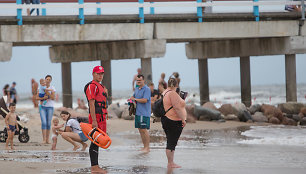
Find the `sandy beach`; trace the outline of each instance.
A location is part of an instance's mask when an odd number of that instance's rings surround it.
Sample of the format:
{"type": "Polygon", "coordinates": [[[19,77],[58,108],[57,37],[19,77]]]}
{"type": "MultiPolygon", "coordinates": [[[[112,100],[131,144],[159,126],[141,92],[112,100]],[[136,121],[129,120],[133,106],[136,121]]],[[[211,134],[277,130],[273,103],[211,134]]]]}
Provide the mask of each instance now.
{"type": "MultiPolygon", "coordinates": [[[[81,163],[77,162],[77,163],[67,161],[61,162],[57,162],[60,160],[52,160],[52,155],[53,153],[55,158],[61,158],[59,154],[63,152],[73,156],[81,154],[88,157],[88,149],[84,152],[77,151],[77,152],[72,151],[72,145],[59,136],[57,146],[57,150],[51,152],[51,144],[42,144],[41,125],[38,111],[34,109],[22,109],[18,108],[17,112],[25,114],[28,119],[29,119],[27,123],[22,124],[29,129],[30,141],[27,143],[20,143],[16,135],[14,138],[14,143],[16,150],[8,153],[5,149],[5,143],[1,143],[0,158],[0,165],[1,171],[5,171],[6,174],[25,173],[56,173],[60,171],[82,168],[89,168],[90,165],[89,160],[85,160],[81,163]],[[41,153],[46,153],[46,155],[41,155],[41,153]]],[[[108,125],[108,133],[112,139],[112,144],[109,149],[113,149],[117,147],[124,147],[125,139],[116,136],[128,132],[138,131],[134,128],[134,121],[130,121],[121,119],[109,119],[107,123],[108,125]]],[[[184,131],[193,130],[215,130],[237,128],[243,126],[248,126],[255,125],[255,123],[247,123],[234,121],[218,122],[198,121],[194,123],[187,124],[184,131]]],[[[161,122],[151,123],[151,127],[150,132],[158,131],[162,131],[161,122]]],[[[2,131],[5,124],[4,119],[0,118],[0,127],[2,131]]],[[[64,123],[62,119],[60,119],[60,123],[64,123]]],[[[105,149],[100,149],[100,154],[103,150],[105,149]]],[[[99,165],[103,166],[103,162],[99,165]]],[[[140,140],[140,137],[135,136],[140,140]]]]}

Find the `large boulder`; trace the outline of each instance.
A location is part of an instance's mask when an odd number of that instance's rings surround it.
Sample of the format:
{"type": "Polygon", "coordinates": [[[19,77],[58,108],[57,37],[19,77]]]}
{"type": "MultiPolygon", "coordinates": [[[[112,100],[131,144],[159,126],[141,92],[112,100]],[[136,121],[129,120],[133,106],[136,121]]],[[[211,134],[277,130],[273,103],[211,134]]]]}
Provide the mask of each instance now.
{"type": "Polygon", "coordinates": [[[216,110],[218,110],[216,106],[211,102],[207,102],[203,104],[202,107],[211,109],[216,110]]]}
{"type": "Polygon", "coordinates": [[[305,117],[301,119],[300,124],[300,125],[305,126],[306,124],[306,117],[305,117]]]}
{"type": "Polygon", "coordinates": [[[238,117],[240,121],[245,122],[247,122],[252,121],[252,117],[250,113],[248,112],[250,111],[244,110],[243,111],[239,111],[238,113],[238,117]]]}
{"type": "Polygon", "coordinates": [[[187,120],[188,118],[188,117],[192,117],[196,120],[199,118],[194,115],[194,111],[195,105],[194,104],[192,105],[186,105],[185,107],[187,114],[187,120]]]}
{"type": "Polygon", "coordinates": [[[281,123],[284,117],[282,112],[279,108],[275,108],[277,107],[271,105],[263,104],[261,107],[261,113],[262,111],[264,115],[268,117],[269,120],[271,117],[275,117],[278,118],[278,119],[281,123]]]}
{"type": "Polygon", "coordinates": [[[279,119],[275,117],[271,117],[269,120],[269,123],[276,124],[280,124],[280,120],[279,119]]]}
{"type": "Polygon", "coordinates": [[[221,113],[218,111],[212,109],[206,108],[199,106],[195,105],[194,111],[194,115],[200,120],[210,121],[211,120],[217,120],[221,119],[221,113]]]}
{"type": "Polygon", "coordinates": [[[300,112],[301,108],[305,107],[305,105],[301,103],[293,102],[286,102],[288,103],[284,103],[278,104],[278,108],[283,112],[289,114],[298,114],[300,112]]]}
{"type": "Polygon", "coordinates": [[[304,115],[302,116],[305,117],[306,117],[306,107],[302,107],[300,110],[300,114],[304,115]]]}
{"type": "Polygon", "coordinates": [[[255,122],[268,122],[268,118],[261,112],[255,112],[254,116],[253,114],[252,116],[252,120],[255,122]]]}
{"type": "Polygon", "coordinates": [[[120,118],[124,119],[125,120],[134,120],[135,119],[135,115],[131,115],[130,117],[128,107],[125,107],[120,118]]]}
{"type": "Polygon", "coordinates": [[[231,115],[237,115],[237,110],[230,104],[224,104],[218,109],[224,116],[231,115]]]}
{"type": "Polygon", "coordinates": [[[223,117],[225,118],[223,119],[228,120],[239,121],[239,120],[238,116],[237,116],[233,114],[229,114],[223,117]]]}
{"type": "Polygon", "coordinates": [[[125,110],[127,106],[128,109],[128,106],[127,105],[121,106],[117,103],[115,103],[110,105],[109,104],[108,110],[108,114],[110,118],[121,118],[121,117],[123,110],[125,110]]]}
{"type": "Polygon", "coordinates": [[[260,112],[261,108],[261,105],[260,104],[256,104],[251,106],[248,108],[248,110],[252,115],[256,113],[256,112],[260,112]]]}

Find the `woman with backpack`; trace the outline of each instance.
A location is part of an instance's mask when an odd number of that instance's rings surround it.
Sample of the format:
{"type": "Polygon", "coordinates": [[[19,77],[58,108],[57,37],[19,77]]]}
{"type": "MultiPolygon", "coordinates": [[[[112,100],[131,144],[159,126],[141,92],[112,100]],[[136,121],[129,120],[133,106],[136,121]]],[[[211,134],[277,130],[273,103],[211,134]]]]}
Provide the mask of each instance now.
{"type": "Polygon", "coordinates": [[[185,102],[179,95],[176,91],[178,84],[177,80],[174,78],[169,78],[168,82],[168,86],[167,88],[163,93],[163,105],[166,112],[169,108],[172,108],[165,114],[166,115],[161,117],[161,120],[162,126],[166,135],[167,141],[166,154],[168,161],[168,168],[178,168],[182,167],[174,163],[174,153],[176,145],[184,127],[185,127],[186,123],[187,113],[185,107],[185,102]]]}
{"type": "Polygon", "coordinates": [[[70,113],[66,111],[62,111],[60,114],[60,115],[64,121],[66,121],[65,125],[64,132],[60,132],[60,134],[62,137],[63,138],[74,146],[73,150],[75,151],[81,147],[77,144],[77,142],[81,144],[82,146],[82,147],[81,151],[85,151],[88,145],[85,143],[88,139],[87,138],[82,131],[80,127],[80,124],[77,119],[73,118],[71,118],[71,114],[70,113]]]}

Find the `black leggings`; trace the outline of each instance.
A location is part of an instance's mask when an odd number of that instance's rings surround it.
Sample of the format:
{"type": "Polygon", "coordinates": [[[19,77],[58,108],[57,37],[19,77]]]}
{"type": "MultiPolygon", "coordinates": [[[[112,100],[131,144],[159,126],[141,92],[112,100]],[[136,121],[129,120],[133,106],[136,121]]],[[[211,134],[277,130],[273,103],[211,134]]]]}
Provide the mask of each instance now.
{"type": "Polygon", "coordinates": [[[162,126],[166,135],[167,141],[167,145],[166,149],[168,149],[172,151],[174,151],[177,144],[179,138],[181,134],[183,129],[182,125],[182,121],[178,121],[170,120],[168,117],[164,116],[160,118],[162,119],[161,120],[162,126]]]}
{"type": "Polygon", "coordinates": [[[91,166],[99,165],[98,164],[98,159],[99,151],[99,147],[95,144],[91,142],[90,148],[89,149],[89,153],[91,162],[91,166]]]}

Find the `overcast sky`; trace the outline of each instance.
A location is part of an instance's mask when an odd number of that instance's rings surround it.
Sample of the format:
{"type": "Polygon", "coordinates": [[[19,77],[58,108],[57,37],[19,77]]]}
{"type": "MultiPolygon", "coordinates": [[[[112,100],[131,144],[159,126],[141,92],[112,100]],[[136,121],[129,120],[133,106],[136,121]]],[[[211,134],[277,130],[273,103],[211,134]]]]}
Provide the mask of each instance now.
{"type": "MultiPolygon", "coordinates": [[[[27,93],[31,91],[30,84],[31,77],[37,81],[50,73],[53,77],[53,84],[59,92],[62,90],[61,81],[61,63],[51,63],[49,58],[48,47],[44,46],[42,47],[14,47],[11,61],[7,62],[0,62],[0,86],[3,87],[7,83],[11,84],[13,81],[17,82],[17,90],[23,93],[27,93]]],[[[179,44],[167,44],[167,49],[165,57],[161,58],[152,58],[153,82],[157,83],[161,73],[165,71],[167,79],[174,71],[179,72],[182,80],[181,87],[199,87],[198,72],[198,64],[197,60],[191,60],[186,58],[185,51],[185,45],[181,43],[179,44]]],[[[285,84],[285,59],[283,54],[278,56],[273,56],[251,57],[251,81],[252,85],[276,84],[285,84]]],[[[209,59],[208,63],[209,75],[209,84],[211,87],[216,86],[240,86],[240,67],[239,58],[222,58],[220,59],[209,59]]],[[[112,85],[113,89],[130,89],[132,81],[133,75],[137,73],[136,69],[140,67],[140,59],[133,59],[129,60],[116,60],[112,61],[112,85]]],[[[85,84],[92,79],[91,71],[93,67],[100,64],[100,61],[94,61],[90,62],[80,62],[72,63],[72,85],[73,91],[82,91],[85,84]]],[[[305,71],[306,61],[306,55],[297,55],[296,61],[297,73],[297,83],[306,83],[306,75],[305,71]]]]}

